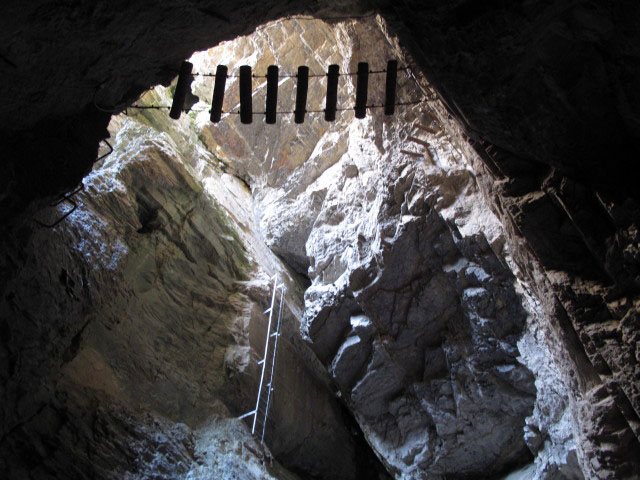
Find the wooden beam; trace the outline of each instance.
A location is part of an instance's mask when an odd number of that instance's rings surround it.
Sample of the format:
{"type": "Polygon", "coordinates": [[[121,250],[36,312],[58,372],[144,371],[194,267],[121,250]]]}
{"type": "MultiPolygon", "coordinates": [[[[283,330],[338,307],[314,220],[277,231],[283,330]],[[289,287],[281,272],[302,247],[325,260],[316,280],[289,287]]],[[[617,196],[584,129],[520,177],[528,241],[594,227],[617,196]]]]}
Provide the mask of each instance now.
{"type": "Polygon", "coordinates": [[[170,112],[170,117],[176,120],[180,118],[184,105],[188,91],[189,91],[192,78],[191,74],[193,66],[190,62],[184,61],[181,66],[178,79],[170,112]]]}

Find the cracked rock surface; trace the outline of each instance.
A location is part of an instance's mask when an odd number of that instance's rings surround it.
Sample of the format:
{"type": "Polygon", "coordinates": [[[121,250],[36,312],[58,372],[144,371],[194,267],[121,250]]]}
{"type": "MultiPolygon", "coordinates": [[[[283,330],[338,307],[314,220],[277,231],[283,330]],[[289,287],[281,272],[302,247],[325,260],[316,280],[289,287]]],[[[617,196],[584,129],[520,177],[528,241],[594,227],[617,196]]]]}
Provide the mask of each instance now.
{"type": "MultiPolygon", "coordinates": [[[[553,478],[559,468],[581,478],[575,455],[572,426],[561,391],[542,396],[528,367],[535,361],[521,356],[543,348],[545,340],[525,333],[531,324],[532,307],[514,277],[502,227],[480,193],[466,155],[474,155],[436,105],[431,110],[417,107],[400,111],[392,121],[371,111],[366,121],[356,121],[348,111],[330,126],[311,116],[304,125],[294,126],[286,116],[279,119],[281,134],[265,144],[266,125],[241,126],[232,116],[218,126],[195,120],[221,160],[251,184],[260,228],[269,246],[297,270],[308,274],[312,283],[306,292],[302,331],[335,382],[346,405],[354,413],[370,445],[392,474],[399,478],[472,477],[500,473],[531,460],[531,451],[536,455],[537,478],[553,478]],[[567,435],[555,437],[546,451],[525,437],[525,426],[539,394],[537,403],[555,399],[560,403],[552,412],[537,413],[538,422],[550,421],[567,435]]],[[[292,57],[318,58],[318,71],[335,62],[348,72],[359,59],[375,58],[371,45],[386,58],[403,58],[404,53],[386,32],[384,23],[376,19],[321,27],[305,36],[306,46],[292,57]],[[367,35],[368,44],[357,41],[367,35]]],[[[296,38],[301,22],[295,20],[267,26],[259,33],[194,56],[194,63],[205,72],[233,58],[233,65],[250,64],[259,73],[269,62],[290,64],[286,38],[296,38]],[[255,50],[265,53],[257,60],[250,55],[255,50]]],[[[423,95],[415,80],[401,78],[400,91],[407,98],[423,95]]],[[[311,109],[322,100],[322,88],[310,91],[311,109]]],[[[372,81],[369,94],[374,98],[382,94],[384,86],[372,81]]],[[[346,79],[341,94],[348,102],[354,86],[346,79]]],[[[284,102],[291,98],[291,85],[283,81],[284,102]]],[[[262,103],[264,93],[259,86],[253,104],[262,103]]],[[[550,367],[545,373],[551,383],[558,374],[550,367]]],[[[232,92],[226,110],[237,108],[232,92]]],[[[196,79],[196,91],[205,92],[201,81],[196,79]]],[[[237,85],[231,80],[231,93],[237,85]]]]}
{"type": "MultiPolygon", "coordinates": [[[[168,133],[154,128],[152,118],[122,118],[112,124],[115,150],[86,180],[86,190],[75,198],[79,208],[53,230],[39,229],[31,233],[27,245],[14,244],[3,265],[6,302],[2,304],[2,435],[0,468],[5,478],[51,478],[48,472],[79,479],[136,478],[190,478],[295,479],[292,470],[320,478],[354,478],[363,467],[356,464],[356,447],[325,374],[296,331],[302,296],[300,284],[254,234],[251,197],[240,181],[213,168],[214,160],[193,137],[193,132],[176,128],[168,133]],[[270,449],[263,448],[235,416],[252,409],[260,371],[257,362],[263,347],[271,285],[268,276],[278,273],[288,288],[276,389],[267,432],[270,449]],[[272,454],[287,465],[287,469],[271,459],[272,454]]],[[[62,214],[64,205],[39,213],[45,222],[62,214]]]]}

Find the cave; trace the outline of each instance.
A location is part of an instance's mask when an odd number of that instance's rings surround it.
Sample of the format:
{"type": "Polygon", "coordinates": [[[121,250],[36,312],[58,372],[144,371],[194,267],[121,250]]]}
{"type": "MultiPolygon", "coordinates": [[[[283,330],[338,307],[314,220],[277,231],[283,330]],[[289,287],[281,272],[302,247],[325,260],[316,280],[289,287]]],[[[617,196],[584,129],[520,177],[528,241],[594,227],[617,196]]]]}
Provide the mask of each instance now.
{"type": "Polygon", "coordinates": [[[0,257],[0,470],[6,479],[447,480],[451,479],[560,480],[640,478],[640,248],[637,174],[632,174],[640,137],[640,5],[631,0],[491,0],[239,2],[226,4],[207,0],[96,2],[46,0],[28,3],[7,0],[2,7],[0,55],[2,175],[0,257]],[[262,75],[271,64],[280,66],[277,123],[264,123],[266,78],[252,78],[253,122],[245,125],[238,114],[240,65],[262,75]],[[360,119],[353,112],[358,64],[369,63],[369,105],[385,102],[384,72],[388,60],[398,60],[397,103],[393,116],[374,106],[360,119]],[[257,387],[263,383],[272,318],[279,325],[271,401],[263,436],[252,433],[257,387]],[[323,117],[329,65],[340,65],[339,110],[334,122],[323,117]],[[229,66],[221,121],[209,119],[216,66],[229,66]],[[178,119],[168,116],[184,61],[193,64],[187,100],[178,119]],[[311,71],[304,123],[293,121],[298,66],[311,71]]]}

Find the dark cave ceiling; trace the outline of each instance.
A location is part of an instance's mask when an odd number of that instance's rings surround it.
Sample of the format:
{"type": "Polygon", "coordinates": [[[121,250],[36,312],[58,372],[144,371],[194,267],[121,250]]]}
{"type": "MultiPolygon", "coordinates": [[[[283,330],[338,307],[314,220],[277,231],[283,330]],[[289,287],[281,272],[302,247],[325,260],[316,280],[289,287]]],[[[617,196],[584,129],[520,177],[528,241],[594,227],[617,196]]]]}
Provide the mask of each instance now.
{"type": "Polygon", "coordinates": [[[129,103],[150,86],[170,81],[181,61],[194,51],[247,32],[266,21],[297,13],[310,13],[318,16],[355,15],[376,11],[382,13],[421,69],[440,92],[454,115],[464,124],[470,137],[491,144],[523,161],[515,162],[513,175],[548,174],[544,165],[554,166],[567,175],[595,185],[635,196],[635,179],[629,175],[640,136],[640,94],[637,88],[640,71],[639,5],[633,1],[489,1],[447,0],[387,2],[265,2],[249,1],[226,3],[194,0],[160,4],[151,1],[113,2],[5,2],[2,7],[0,64],[3,99],[0,135],[5,166],[1,184],[0,214],[4,220],[15,216],[33,199],[57,194],[75,187],[95,159],[99,140],[104,137],[110,115],[93,107],[94,97],[102,106],[129,103]]]}

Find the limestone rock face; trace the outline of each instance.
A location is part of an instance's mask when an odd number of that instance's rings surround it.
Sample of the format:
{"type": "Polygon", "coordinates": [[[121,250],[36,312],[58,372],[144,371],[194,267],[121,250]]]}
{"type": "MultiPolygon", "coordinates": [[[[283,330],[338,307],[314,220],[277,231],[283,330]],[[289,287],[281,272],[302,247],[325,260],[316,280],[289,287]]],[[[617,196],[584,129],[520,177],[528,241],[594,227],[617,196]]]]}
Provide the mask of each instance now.
{"type": "MultiPolygon", "coordinates": [[[[356,71],[358,62],[369,62],[369,69],[377,72],[386,68],[387,59],[399,58],[400,51],[397,45],[389,42],[383,31],[384,23],[378,17],[360,22],[342,22],[332,25],[307,18],[280,21],[265,25],[256,34],[240,38],[204,52],[196,53],[191,60],[199,72],[214,72],[217,64],[229,66],[229,75],[237,75],[239,66],[249,65],[256,76],[264,75],[271,64],[279,66],[281,76],[278,93],[278,111],[289,113],[278,114],[277,125],[266,125],[263,115],[254,115],[253,125],[242,125],[238,115],[225,115],[219,124],[210,123],[207,110],[212,88],[211,78],[196,77],[193,90],[203,101],[193,107],[206,111],[195,114],[195,122],[209,148],[226,166],[227,170],[245,179],[251,186],[257,207],[257,215],[261,231],[269,247],[298,271],[306,275],[309,262],[304,246],[323,204],[329,185],[316,181],[347,153],[349,126],[354,120],[354,76],[348,74],[356,71]],[[338,107],[347,109],[338,113],[337,122],[329,123],[324,120],[327,68],[336,63],[342,73],[339,79],[338,107]],[[305,119],[304,124],[295,124],[292,112],[295,106],[296,84],[295,74],[299,65],[307,65],[311,73],[305,119]]],[[[402,70],[399,75],[398,85],[399,101],[420,100],[420,94],[408,72],[402,70]]],[[[384,100],[384,74],[371,74],[367,104],[381,105],[384,100]]],[[[228,78],[224,106],[224,112],[239,112],[238,78],[228,78]]],[[[253,82],[253,112],[263,112],[266,98],[266,79],[257,77],[253,82]]],[[[344,164],[346,177],[357,177],[357,166],[344,164]]],[[[390,118],[384,125],[389,128],[396,122],[390,118]]]]}
{"type": "MultiPolygon", "coordinates": [[[[278,126],[241,126],[235,115],[212,127],[203,103],[176,122],[146,111],[131,121],[115,118],[116,153],[87,178],[78,210],[51,232],[25,225],[3,238],[0,320],[0,469],[9,478],[159,478],[296,478],[292,471],[316,478],[371,478],[381,472],[355,459],[364,450],[331,390],[341,396],[376,454],[395,478],[479,478],[513,471],[512,479],[636,478],[640,467],[638,364],[638,205],[629,195],[636,186],[624,167],[637,137],[636,60],[637,5],[627,0],[610,7],[586,1],[533,3],[408,2],[383,11],[417,61],[441,87],[449,111],[438,100],[404,109],[391,119],[376,113],[359,122],[347,111],[331,126],[311,112],[300,126],[281,116],[278,126]],[[289,289],[282,364],[290,366],[272,417],[270,451],[262,451],[234,416],[251,408],[269,288],[268,275],[280,272],[289,289]],[[268,460],[272,452],[290,471],[268,460]]],[[[0,52],[0,67],[12,83],[0,143],[20,148],[2,175],[1,218],[19,215],[30,202],[70,188],[87,170],[111,113],[99,109],[135,97],[149,85],[169,81],[176,63],[194,50],[250,29],[259,21],[306,8],[306,3],[245,2],[229,10],[196,0],[161,9],[136,2],[114,13],[37,5],[38,11],[10,2],[7,52],[0,52]],[[27,16],[47,42],[21,34],[27,16]],[[66,75],[52,66],[70,58],[79,59],[66,75]],[[98,30],[76,28],[94,15],[98,30]],[[40,80],[41,72],[51,73],[47,87],[40,80]]],[[[306,29],[301,19],[264,26],[257,34],[194,56],[195,67],[213,71],[216,63],[250,64],[258,74],[274,62],[290,75],[300,63],[322,73],[331,62],[350,72],[360,60],[379,70],[390,57],[414,63],[378,17],[306,29]]],[[[401,101],[436,95],[418,70],[400,76],[401,101]]],[[[313,77],[308,109],[322,109],[323,78],[313,77]]],[[[281,109],[291,109],[296,80],[281,81],[281,109]]],[[[353,78],[341,77],[341,103],[352,106],[353,78]]],[[[254,111],[262,110],[265,81],[254,79],[254,111]]],[[[210,79],[198,76],[194,91],[208,104],[210,79]]],[[[170,103],[170,90],[159,88],[141,102],[170,103]]],[[[371,77],[370,104],[382,101],[382,84],[371,77]]],[[[230,80],[225,110],[236,109],[237,84],[230,80]]],[[[64,212],[62,205],[36,214],[49,222],[64,212]]],[[[358,5],[338,5],[351,13],[358,5]]]]}
{"type": "MultiPolygon", "coordinates": [[[[571,412],[576,450],[581,468],[586,478],[635,478],[640,467],[637,454],[640,450],[635,382],[636,363],[631,352],[635,344],[631,339],[628,321],[636,316],[635,287],[628,274],[636,269],[633,243],[629,243],[635,229],[631,224],[637,221],[635,201],[628,200],[624,219],[613,214],[620,211],[618,204],[604,193],[588,189],[552,169],[523,167],[520,159],[499,150],[493,156],[492,171],[475,158],[479,184],[505,226],[514,261],[543,311],[549,312],[549,321],[540,324],[551,356],[555,357],[556,369],[566,389],[566,401],[571,412]],[[629,253],[623,258],[605,246],[618,242],[629,253]],[[518,181],[507,180],[505,175],[520,176],[518,181]],[[546,228],[533,227],[537,222],[546,224],[546,228]],[[603,219],[610,211],[612,218],[603,219]]],[[[541,438],[555,433],[545,428],[541,438]]],[[[534,428],[533,438],[538,438],[534,428]]]]}
{"type": "MultiPolygon", "coordinates": [[[[306,271],[312,282],[305,294],[305,313],[301,328],[317,356],[326,366],[373,449],[394,476],[408,478],[495,474],[530,459],[523,428],[537,398],[533,375],[519,358],[518,341],[525,342],[530,350],[541,347],[533,336],[523,337],[530,315],[526,298],[518,292],[501,226],[482,198],[469,167],[460,133],[442,122],[443,111],[427,104],[401,110],[391,119],[371,110],[367,119],[359,122],[347,111],[333,124],[327,124],[310,114],[305,125],[294,125],[289,117],[279,117],[279,136],[265,143],[271,127],[258,118],[255,126],[240,125],[233,115],[216,127],[194,118],[203,128],[202,136],[226,167],[251,183],[260,229],[270,247],[299,271],[306,271]]],[[[404,54],[378,19],[320,27],[304,37],[305,63],[322,72],[334,61],[352,72],[357,61],[372,58],[398,58],[406,65],[404,54]],[[357,40],[366,35],[366,47],[357,40]]],[[[194,56],[193,61],[203,71],[212,71],[217,63],[251,64],[259,74],[271,62],[293,68],[301,54],[289,55],[289,41],[301,33],[299,20],[268,25],[259,33],[194,56]],[[256,51],[264,52],[259,62],[251,55],[256,51]]],[[[552,420],[540,413],[540,423],[548,420],[567,432],[565,456],[542,452],[537,462],[576,469],[571,423],[565,417],[552,420]]],[[[425,96],[417,80],[401,76],[399,93],[405,101],[425,96]]],[[[318,108],[324,89],[310,90],[310,109],[318,108]]],[[[340,93],[346,104],[353,99],[353,86],[347,79],[340,93]]],[[[237,109],[233,78],[226,110],[237,109]]],[[[281,102],[292,101],[291,88],[284,79],[281,102]]],[[[384,86],[372,81],[371,97],[381,98],[384,86]]],[[[264,91],[257,87],[253,105],[263,102],[264,91]]],[[[563,401],[553,414],[567,415],[563,401]]],[[[545,474],[541,466],[538,478],[552,478],[555,471],[545,474]]],[[[202,80],[195,89],[205,96],[202,80]]]]}
{"type": "MultiPolygon", "coordinates": [[[[297,477],[269,459],[274,454],[292,469],[317,478],[354,478],[356,447],[324,372],[296,332],[303,291],[279,260],[258,241],[252,220],[250,196],[241,182],[212,168],[215,159],[198,144],[193,130],[176,128],[164,134],[146,123],[153,123],[153,117],[123,118],[114,122],[115,150],[86,180],[86,191],[76,196],[79,208],[53,230],[40,229],[33,233],[27,245],[16,245],[10,260],[21,266],[4,280],[9,301],[2,306],[2,419],[3,431],[12,432],[2,440],[1,468],[7,478],[48,478],[45,472],[73,471],[68,478],[195,478],[292,479],[297,477]],[[273,404],[267,431],[268,451],[254,441],[244,423],[232,418],[253,408],[260,370],[256,362],[263,351],[270,286],[269,276],[278,273],[287,286],[287,301],[273,404]],[[19,348],[29,338],[46,338],[47,349],[28,352],[19,348]],[[25,455],[34,455],[33,462],[24,462],[25,455]]],[[[39,213],[42,221],[62,214],[64,206],[39,213]]],[[[2,266],[11,274],[13,265],[2,266]]]]}
{"type": "Polygon", "coordinates": [[[305,329],[319,358],[328,365],[348,404],[354,411],[371,445],[395,475],[408,478],[489,474],[528,458],[522,435],[525,417],[529,415],[535,394],[531,373],[519,362],[516,344],[525,327],[526,314],[514,289],[514,277],[495,254],[482,231],[463,236],[453,220],[447,221],[438,211],[449,199],[438,194],[457,184],[458,194],[467,186],[466,195],[473,195],[473,179],[466,171],[451,165],[440,167],[390,149],[382,154],[370,145],[370,132],[376,128],[371,123],[352,127],[349,134],[352,147],[342,161],[356,164],[359,176],[351,177],[348,168],[333,168],[322,182],[331,186],[305,248],[313,261],[309,271],[313,283],[306,293],[305,329]],[[363,185],[367,178],[373,179],[369,189],[363,185]]]}
{"type": "MultiPolygon", "coordinates": [[[[177,122],[168,120],[165,112],[143,111],[131,119],[119,117],[112,124],[117,150],[88,179],[81,206],[57,232],[66,243],[71,236],[79,256],[94,258],[101,292],[86,291],[102,302],[77,329],[70,360],[55,366],[55,395],[87,391],[90,398],[106,395],[126,408],[152,412],[171,429],[178,422],[191,440],[193,461],[182,459],[169,474],[205,475],[226,471],[254,477],[262,474],[259,449],[250,441],[229,438],[242,428],[227,417],[249,410],[258,371],[255,362],[264,339],[264,310],[269,299],[267,276],[279,271],[289,286],[285,344],[280,359],[287,374],[272,415],[270,451],[291,470],[323,478],[366,478],[372,471],[354,462],[359,446],[351,437],[329,388],[334,388],[357,420],[367,442],[391,474],[398,478],[439,478],[501,474],[536,457],[537,479],[551,479],[561,471],[580,479],[565,391],[542,395],[559,381],[550,360],[540,368],[533,353],[545,348],[546,339],[531,333],[534,308],[519,288],[500,224],[481,196],[467,157],[474,155],[437,102],[400,108],[393,118],[371,109],[363,122],[346,110],[334,124],[326,124],[319,114],[309,113],[303,126],[282,115],[276,127],[265,125],[259,116],[251,126],[241,126],[237,117],[229,114],[220,125],[211,125],[202,102],[177,122]],[[302,288],[271,251],[312,281],[302,300],[302,288]],[[205,443],[214,437],[227,446],[208,453],[205,443]],[[237,459],[246,454],[255,467],[245,472],[237,459]],[[536,389],[530,369],[548,375],[536,389]],[[541,408],[550,398],[559,403],[552,411],[541,408]],[[300,333],[307,339],[316,357],[301,343],[300,333]],[[238,176],[251,186],[250,195],[238,176]]],[[[250,64],[259,75],[272,62],[292,70],[297,63],[309,64],[314,72],[324,72],[329,63],[338,63],[343,71],[354,71],[358,61],[393,58],[409,63],[380,18],[303,29],[297,20],[269,25],[256,34],[196,55],[192,60],[200,72],[212,71],[217,63],[250,64]],[[293,48],[306,31],[302,49],[293,48]]],[[[399,100],[410,101],[432,95],[422,76],[400,72],[399,100]]],[[[372,75],[369,103],[382,103],[384,77],[372,75]]],[[[170,89],[157,88],[141,100],[150,104],[170,103],[170,89]]],[[[320,78],[311,89],[308,110],[319,109],[325,92],[320,78]]],[[[341,76],[340,102],[347,107],[353,100],[353,80],[341,76]]],[[[281,110],[293,100],[294,80],[284,78],[280,91],[281,110]]],[[[201,75],[193,85],[201,100],[210,97],[211,80],[201,75]]],[[[224,110],[236,110],[237,84],[230,78],[224,110]]],[[[264,99],[264,81],[255,79],[254,110],[264,99]]],[[[63,284],[72,289],[75,281],[67,272],[63,284]]],[[[57,268],[55,257],[38,268],[57,268]]],[[[142,466],[133,471],[145,478],[142,466]]],[[[143,437],[140,449],[150,448],[143,437]]],[[[41,402],[52,403],[47,392],[41,402]]]]}
{"type": "MultiPolygon", "coordinates": [[[[326,361],[374,448],[395,473],[412,479],[422,472],[429,475],[446,474],[463,475],[502,469],[505,464],[520,460],[526,450],[522,441],[523,416],[529,413],[534,394],[531,374],[517,359],[516,339],[524,327],[525,313],[518,305],[510,275],[499,263],[490,249],[471,242],[456,245],[455,237],[436,212],[418,217],[407,215],[398,223],[382,249],[366,252],[362,263],[355,265],[334,283],[313,285],[306,293],[308,333],[318,354],[326,361]]],[[[381,245],[377,239],[370,243],[381,245]]]]}
{"type": "Polygon", "coordinates": [[[522,292],[526,300],[525,305],[528,309],[529,315],[527,331],[518,342],[518,348],[526,364],[536,378],[535,385],[537,394],[534,409],[531,416],[527,417],[524,429],[524,440],[531,451],[536,457],[531,473],[532,478],[555,479],[580,479],[585,478],[578,458],[579,444],[580,419],[575,417],[575,406],[569,387],[569,382],[560,366],[568,354],[566,347],[561,345],[548,322],[540,317],[541,307],[527,292],[522,292]]]}

